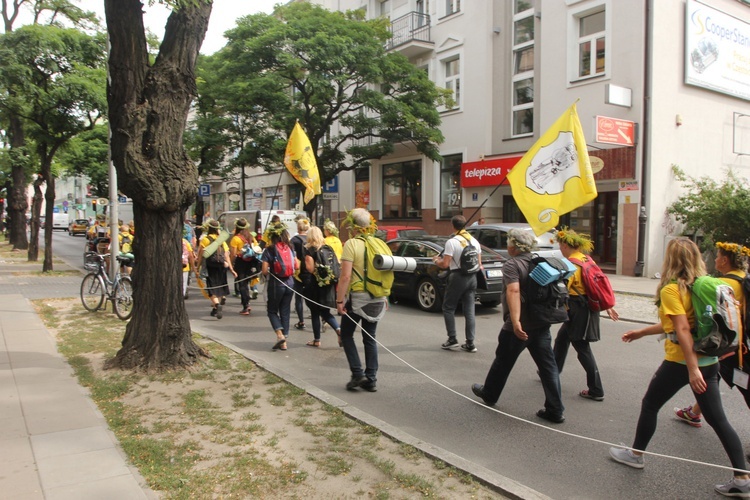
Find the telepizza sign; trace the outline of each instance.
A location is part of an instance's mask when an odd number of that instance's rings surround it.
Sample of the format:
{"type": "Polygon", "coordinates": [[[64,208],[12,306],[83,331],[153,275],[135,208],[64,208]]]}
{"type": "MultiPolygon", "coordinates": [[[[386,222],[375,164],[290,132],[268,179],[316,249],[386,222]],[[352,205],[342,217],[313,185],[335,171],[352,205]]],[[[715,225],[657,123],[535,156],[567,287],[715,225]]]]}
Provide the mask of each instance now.
{"type": "Polygon", "coordinates": [[[463,163],[461,167],[461,188],[479,187],[496,186],[500,184],[508,185],[506,178],[508,174],[515,165],[521,159],[521,155],[513,157],[494,159],[463,163]]]}

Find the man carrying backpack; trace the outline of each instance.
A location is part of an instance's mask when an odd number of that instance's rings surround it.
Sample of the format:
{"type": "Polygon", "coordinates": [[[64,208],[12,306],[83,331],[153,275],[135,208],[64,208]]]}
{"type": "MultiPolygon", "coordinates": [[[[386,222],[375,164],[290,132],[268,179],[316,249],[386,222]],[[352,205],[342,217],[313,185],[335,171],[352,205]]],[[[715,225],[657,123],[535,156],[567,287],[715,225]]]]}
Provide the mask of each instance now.
{"type": "Polygon", "coordinates": [[[532,259],[531,252],[536,241],[533,232],[519,229],[513,229],[508,232],[508,253],[511,258],[505,262],[503,269],[505,292],[503,296],[503,309],[504,323],[500,332],[494,360],[483,384],[473,384],[472,392],[491,407],[497,402],[504,388],[514,364],[524,349],[528,349],[538,368],[545,395],[545,408],[537,412],[537,416],[554,423],[564,423],[564,407],[561,400],[561,391],[558,371],[551,345],[550,323],[529,313],[528,304],[522,301],[532,259]]]}
{"type": "MultiPolygon", "coordinates": [[[[558,371],[562,372],[569,347],[572,344],[578,355],[578,359],[586,373],[588,388],[579,392],[579,396],[596,401],[604,401],[604,392],[599,372],[590,344],[600,339],[600,309],[591,309],[592,301],[588,299],[599,296],[594,288],[596,281],[587,280],[584,274],[584,266],[594,267],[602,279],[602,285],[609,286],[608,281],[588,255],[593,249],[593,242],[586,236],[569,229],[564,229],[557,232],[556,238],[563,256],[569,260],[576,266],[576,270],[568,282],[569,297],[568,304],[568,319],[559,329],[553,348],[558,371]]],[[[616,322],[619,317],[613,306],[614,294],[608,294],[613,299],[602,306],[610,318],[616,322]]],[[[592,273],[587,268],[585,272],[592,273]]]]}
{"type": "Polygon", "coordinates": [[[455,215],[451,220],[455,233],[446,242],[442,255],[433,258],[433,262],[441,269],[449,269],[446,288],[442,306],[443,313],[448,339],[441,347],[446,350],[459,347],[456,329],[455,312],[460,301],[463,309],[465,320],[465,336],[466,342],[460,346],[461,350],[471,353],[477,352],[474,342],[475,336],[475,301],[477,285],[477,279],[476,274],[480,267],[481,246],[478,241],[465,230],[466,220],[463,215],[455,215]]]}

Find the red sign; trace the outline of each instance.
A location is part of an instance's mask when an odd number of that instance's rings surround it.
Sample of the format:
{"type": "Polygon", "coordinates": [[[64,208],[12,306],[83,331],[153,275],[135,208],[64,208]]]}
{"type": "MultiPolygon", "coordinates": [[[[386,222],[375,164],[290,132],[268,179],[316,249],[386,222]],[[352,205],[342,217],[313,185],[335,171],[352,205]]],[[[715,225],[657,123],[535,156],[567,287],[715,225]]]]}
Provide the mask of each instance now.
{"type": "Polygon", "coordinates": [[[496,186],[500,184],[508,184],[506,178],[508,174],[522,156],[511,157],[463,163],[461,167],[461,188],[492,186],[496,186]]]}
{"type": "Polygon", "coordinates": [[[633,146],[635,142],[635,123],[631,121],[601,116],[596,116],[596,142],[629,146],[633,146]]]}

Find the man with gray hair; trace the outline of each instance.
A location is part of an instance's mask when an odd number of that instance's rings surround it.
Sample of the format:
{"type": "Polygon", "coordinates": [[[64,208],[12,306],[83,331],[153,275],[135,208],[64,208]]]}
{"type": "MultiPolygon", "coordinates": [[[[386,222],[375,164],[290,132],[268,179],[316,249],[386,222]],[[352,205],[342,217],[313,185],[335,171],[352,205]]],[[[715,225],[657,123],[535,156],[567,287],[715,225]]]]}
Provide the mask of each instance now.
{"type": "Polygon", "coordinates": [[[472,384],[472,392],[491,407],[498,401],[513,367],[520,354],[527,348],[538,368],[545,395],[545,408],[537,412],[537,416],[553,423],[562,423],[565,419],[563,415],[564,409],[561,399],[561,390],[558,370],[553,351],[549,324],[529,314],[528,307],[523,298],[532,258],[531,252],[535,243],[535,238],[531,231],[513,229],[508,232],[508,253],[511,258],[503,266],[505,293],[503,297],[503,312],[505,322],[499,335],[495,358],[486,377],[484,385],[472,384]]]}

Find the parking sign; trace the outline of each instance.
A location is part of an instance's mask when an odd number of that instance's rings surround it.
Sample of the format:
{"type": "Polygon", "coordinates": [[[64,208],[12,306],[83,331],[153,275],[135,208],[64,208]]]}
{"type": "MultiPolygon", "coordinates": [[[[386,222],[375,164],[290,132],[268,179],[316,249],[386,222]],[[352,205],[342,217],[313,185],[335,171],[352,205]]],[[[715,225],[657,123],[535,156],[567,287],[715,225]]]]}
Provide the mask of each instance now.
{"type": "Polygon", "coordinates": [[[208,184],[203,184],[199,185],[198,195],[202,197],[205,197],[210,196],[210,185],[208,184]]]}

